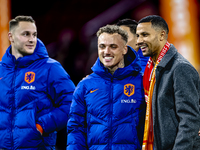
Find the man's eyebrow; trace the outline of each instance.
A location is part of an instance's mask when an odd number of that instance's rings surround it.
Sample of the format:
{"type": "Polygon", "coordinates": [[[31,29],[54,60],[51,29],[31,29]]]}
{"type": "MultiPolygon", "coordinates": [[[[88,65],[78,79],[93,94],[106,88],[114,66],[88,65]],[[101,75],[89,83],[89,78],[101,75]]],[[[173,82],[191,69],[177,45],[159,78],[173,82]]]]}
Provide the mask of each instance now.
{"type": "Polygon", "coordinates": [[[139,34],[150,34],[146,31],[144,31],[139,34]]]}

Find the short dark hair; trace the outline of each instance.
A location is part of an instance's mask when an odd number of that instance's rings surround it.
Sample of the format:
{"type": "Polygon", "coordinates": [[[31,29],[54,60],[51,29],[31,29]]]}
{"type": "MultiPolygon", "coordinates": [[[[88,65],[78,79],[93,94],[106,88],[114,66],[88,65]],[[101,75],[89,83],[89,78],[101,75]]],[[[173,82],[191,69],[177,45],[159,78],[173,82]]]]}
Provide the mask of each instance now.
{"type": "Polygon", "coordinates": [[[136,34],[136,29],[138,24],[137,21],[130,19],[126,18],[126,19],[119,20],[116,24],[118,26],[126,26],[130,28],[131,33],[136,34]]]}
{"type": "Polygon", "coordinates": [[[10,31],[20,23],[18,22],[24,21],[28,22],[35,23],[35,20],[30,16],[18,16],[14,18],[15,19],[10,20],[9,25],[9,31],[10,31]]]}
{"type": "Polygon", "coordinates": [[[106,33],[110,34],[119,33],[117,34],[121,35],[122,39],[127,43],[128,39],[128,33],[120,28],[119,26],[115,25],[107,25],[105,26],[100,28],[97,33],[97,37],[99,37],[102,33],[106,33]]]}
{"type": "Polygon", "coordinates": [[[162,29],[166,31],[166,34],[170,33],[169,32],[168,24],[166,22],[163,18],[157,15],[150,15],[145,17],[140,20],[139,20],[138,24],[141,23],[147,22],[151,22],[153,28],[158,28],[162,29]]]}

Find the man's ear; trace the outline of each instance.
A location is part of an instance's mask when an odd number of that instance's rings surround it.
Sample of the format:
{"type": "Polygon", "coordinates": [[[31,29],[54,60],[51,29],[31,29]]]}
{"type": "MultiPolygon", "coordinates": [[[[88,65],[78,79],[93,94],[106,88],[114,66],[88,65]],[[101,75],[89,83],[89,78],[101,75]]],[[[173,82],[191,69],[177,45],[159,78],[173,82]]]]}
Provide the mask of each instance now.
{"type": "Polygon", "coordinates": [[[163,29],[160,34],[160,41],[162,41],[166,39],[166,33],[163,29]]]}
{"type": "Polygon", "coordinates": [[[8,34],[8,38],[10,42],[13,42],[14,41],[12,35],[12,33],[10,31],[8,34]]]}
{"type": "Polygon", "coordinates": [[[123,51],[124,56],[128,51],[128,48],[126,44],[123,51]]]}

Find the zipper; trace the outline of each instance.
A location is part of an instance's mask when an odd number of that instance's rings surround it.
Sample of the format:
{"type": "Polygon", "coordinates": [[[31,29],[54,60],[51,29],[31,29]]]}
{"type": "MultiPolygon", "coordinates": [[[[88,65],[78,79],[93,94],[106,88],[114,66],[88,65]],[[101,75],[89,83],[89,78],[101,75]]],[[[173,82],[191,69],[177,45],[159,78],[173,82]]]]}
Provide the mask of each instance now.
{"type": "Polygon", "coordinates": [[[14,130],[15,116],[15,112],[16,114],[15,109],[15,85],[16,77],[17,67],[17,63],[15,62],[14,74],[13,77],[12,86],[11,91],[12,89],[12,95],[13,95],[11,99],[12,103],[11,101],[11,120],[12,118],[11,127],[11,145],[12,149],[14,149],[14,145],[13,136],[14,130]]]}
{"type": "Polygon", "coordinates": [[[113,149],[112,148],[112,137],[113,139],[112,130],[112,121],[113,107],[113,76],[111,79],[111,85],[110,92],[111,90],[110,94],[111,92],[110,97],[110,101],[109,99],[110,105],[110,109],[109,124],[109,143],[108,144],[109,150],[113,149]]]}

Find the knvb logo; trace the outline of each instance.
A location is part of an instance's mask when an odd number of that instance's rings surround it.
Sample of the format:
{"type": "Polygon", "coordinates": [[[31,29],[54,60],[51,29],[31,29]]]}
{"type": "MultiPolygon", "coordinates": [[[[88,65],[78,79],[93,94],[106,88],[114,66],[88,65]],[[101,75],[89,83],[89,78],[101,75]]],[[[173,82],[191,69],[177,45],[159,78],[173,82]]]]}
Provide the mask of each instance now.
{"type": "Polygon", "coordinates": [[[135,86],[132,84],[128,84],[124,85],[124,94],[129,97],[133,95],[135,92],[135,86]]]}
{"type": "Polygon", "coordinates": [[[24,80],[29,84],[35,81],[35,73],[33,72],[26,72],[25,75],[25,79],[24,80]]]}

